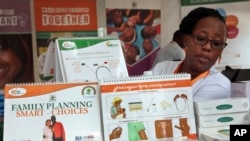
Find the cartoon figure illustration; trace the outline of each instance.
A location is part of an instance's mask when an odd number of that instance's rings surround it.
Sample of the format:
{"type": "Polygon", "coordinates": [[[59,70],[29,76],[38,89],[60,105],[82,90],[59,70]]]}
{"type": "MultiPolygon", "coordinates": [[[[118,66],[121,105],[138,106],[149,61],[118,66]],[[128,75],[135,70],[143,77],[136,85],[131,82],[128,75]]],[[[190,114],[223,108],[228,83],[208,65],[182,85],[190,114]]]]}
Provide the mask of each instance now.
{"type": "Polygon", "coordinates": [[[112,100],[112,105],[110,109],[110,114],[113,119],[118,118],[124,118],[126,117],[125,108],[121,108],[121,106],[122,98],[120,97],[114,97],[113,102],[112,100]]]}
{"type": "Polygon", "coordinates": [[[117,114],[116,119],[126,118],[124,117],[126,117],[125,108],[118,107],[117,110],[117,114]]]}

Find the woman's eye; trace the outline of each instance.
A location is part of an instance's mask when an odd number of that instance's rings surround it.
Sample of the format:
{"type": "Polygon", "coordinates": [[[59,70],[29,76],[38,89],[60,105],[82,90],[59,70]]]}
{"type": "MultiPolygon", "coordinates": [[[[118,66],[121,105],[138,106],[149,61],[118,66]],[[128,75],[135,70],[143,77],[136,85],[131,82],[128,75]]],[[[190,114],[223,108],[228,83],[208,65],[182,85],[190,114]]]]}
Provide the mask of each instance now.
{"type": "Polygon", "coordinates": [[[213,45],[216,46],[221,46],[222,43],[219,41],[213,41],[213,45]]]}
{"type": "Polygon", "coordinates": [[[202,41],[200,42],[205,41],[206,41],[206,38],[204,37],[197,37],[197,40],[202,41]]]}

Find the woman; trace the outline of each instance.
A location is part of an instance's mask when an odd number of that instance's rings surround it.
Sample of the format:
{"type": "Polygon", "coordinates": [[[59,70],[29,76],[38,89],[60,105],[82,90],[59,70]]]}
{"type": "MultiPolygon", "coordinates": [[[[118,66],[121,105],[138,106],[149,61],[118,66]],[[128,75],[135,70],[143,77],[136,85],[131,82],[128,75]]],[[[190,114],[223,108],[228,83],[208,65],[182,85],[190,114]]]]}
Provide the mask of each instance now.
{"type": "Polygon", "coordinates": [[[179,26],[180,30],[184,35],[184,45],[187,49],[186,50],[186,55],[184,61],[166,61],[158,63],[152,70],[154,75],[158,75],[174,73],[187,73],[191,74],[193,98],[194,101],[214,99],[222,98],[226,98],[230,97],[230,82],[222,73],[212,67],[221,55],[223,50],[227,45],[226,41],[227,37],[227,28],[225,23],[225,19],[215,9],[200,7],[191,11],[187,16],[183,18],[179,26]]]}
{"type": "Polygon", "coordinates": [[[52,134],[51,120],[49,119],[47,119],[45,123],[45,125],[43,129],[43,141],[54,141],[52,140],[53,132],[52,134]]]}
{"type": "Polygon", "coordinates": [[[0,35],[0,89],[3,89],[5,84],[8,83],[17,83],[28,82],[32,82],[34,81],[33,68],[33,64],[32,45],[31,34],[18,34],[20,35],[12,34],[7,34],[5,35],[0,35]]]}

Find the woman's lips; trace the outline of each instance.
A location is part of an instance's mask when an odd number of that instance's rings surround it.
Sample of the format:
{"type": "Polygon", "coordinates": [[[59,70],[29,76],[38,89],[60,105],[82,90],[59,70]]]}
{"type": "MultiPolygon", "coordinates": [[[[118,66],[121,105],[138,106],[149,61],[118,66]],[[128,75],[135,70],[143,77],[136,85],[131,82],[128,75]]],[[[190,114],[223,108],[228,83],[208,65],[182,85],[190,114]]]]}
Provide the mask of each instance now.
{"type": "Polygon", "coordinates": [[[205,64],[209,62],[209,57],[208,57],[205,55],[198,55],[197,57],[199,62],[202,62],[200,63],[205,64]]]}

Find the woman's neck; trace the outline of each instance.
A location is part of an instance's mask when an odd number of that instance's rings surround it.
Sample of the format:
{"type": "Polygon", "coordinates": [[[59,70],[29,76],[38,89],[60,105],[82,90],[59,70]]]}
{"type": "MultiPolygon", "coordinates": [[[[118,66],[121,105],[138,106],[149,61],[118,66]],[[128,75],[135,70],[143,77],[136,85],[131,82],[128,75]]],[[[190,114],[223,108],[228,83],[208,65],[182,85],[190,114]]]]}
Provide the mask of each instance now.
{"type": "Polygon", "coordinates": [[[184,61],[183,61],[180,66],[178,72],[179,73],[189,73],[191,76],[191,80],[195,79],[195,78],[201,74],[200,72],[195,72],[190,69],[189,68],[184,61]]]}

